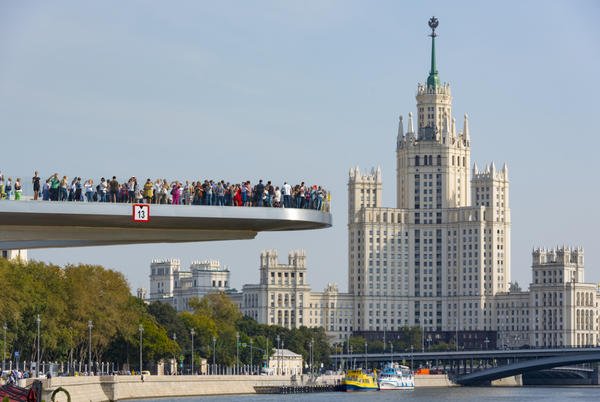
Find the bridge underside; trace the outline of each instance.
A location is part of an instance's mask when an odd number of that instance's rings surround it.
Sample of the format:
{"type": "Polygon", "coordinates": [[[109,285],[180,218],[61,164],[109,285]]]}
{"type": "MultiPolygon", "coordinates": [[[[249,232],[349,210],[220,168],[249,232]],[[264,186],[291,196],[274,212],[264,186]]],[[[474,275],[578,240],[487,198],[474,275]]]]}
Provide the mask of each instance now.
{"type": "Polygon", "coordinates": [[[501,366],[485,369],[460,376],[454,379],[457,384],[469,386],[475,386],[489,384],[491,381],[529,372],[585,363],[600,362],[600,352],[586,352],[576,354],[563,356],[557,356],[521,361],[501,366]]]}
{"type": "Polygon", "coordinates": [[[260,231],[288,231],[326,228],[331,226],[331,214],[318,211],[303,209],[167,205],[150,205],[150,222],[134,222],[132,218],[132,204],[18,201],[1,201],[0,206],[0,250],[58,247],[71,247],[128,244],[197,242],[204,241],[253,239],[260,231]]]}

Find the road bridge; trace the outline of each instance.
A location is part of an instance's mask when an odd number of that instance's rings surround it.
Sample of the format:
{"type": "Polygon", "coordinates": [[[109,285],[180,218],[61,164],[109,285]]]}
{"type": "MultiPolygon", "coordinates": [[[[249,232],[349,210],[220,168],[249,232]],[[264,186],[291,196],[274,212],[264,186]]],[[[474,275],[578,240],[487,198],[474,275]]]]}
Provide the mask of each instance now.
{"type": "Polygon", "coordinates": [[[492,381],[532,371],[538,371],[552,368],[585,363],[592,363],[600,361],[600,351],[583,352],[572,354],[566,354],[523,361],[518,361],[505,365],[483,369],[459,376],[454,377],[453,381],[458,384],[463,385],[481,385],[488,384],[492,381]]]}
{"type": "Polygon", "coordinates": [[[149,209],[150,219],[145,222],[134,222],[133,217],[133,205],[124,203],[106,203],[22,201],[0,201],[0,250],[43,248],[155,243],[172,243],[229,240],[251,239],[261,232],[306,230],[327,228],[332,225],[331,213],[308,209],[260,207],[204,206],[188,205],[168,205],[150,204],[149,209]]]}
{"type": "Polygon", "coordinates": [[[400,352],[390,353],[369,353],[339,354],[330,356],[333,360],[339,362],[342,367],[380,367],[391,361],[402,362],[416,369],[420,367],[429,367],[442,370],[458,383],[465,385],[479,385],[488,383],[493,380],[530,372],[535,372],[550,368],[561,367],[583,363],[594,363],[600,361],[600,347],[588,348],[532,349],[457,351],[440,351],[430,352],[405,350],[400,352]]]}

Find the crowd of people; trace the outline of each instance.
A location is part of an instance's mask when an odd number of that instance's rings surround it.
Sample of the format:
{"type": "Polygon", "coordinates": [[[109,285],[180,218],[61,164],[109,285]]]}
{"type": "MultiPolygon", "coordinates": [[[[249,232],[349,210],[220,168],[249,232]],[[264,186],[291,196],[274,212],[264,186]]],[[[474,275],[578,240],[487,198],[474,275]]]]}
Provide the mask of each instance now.
{"type": "MultiPolygon", "coordinates": [[[[224,180],[170,181],[166,179],[146,180],[139,183],[135,176],[121,182],[114,176],[107,178],[102,177],[96,184],[93,179],[84,180],[80,177],[69,178],[55,173],[46,179],[41,178],[37,170],[31,180],[33,191],[33,200],[55,201],[93,202],[167,204],[180,205],[201,205],[299,208],[329,211],[330,194],[323,187],[316,185],[307,185],[303,182],[292,186],[285,181],[281,187],[261,180],[254,184],[249,180],[233,184],[224,180]]],[[[13,181],[11,177],[5,178],[0,172],[0,199],[9,199],[20,200],[23,195],[23,187],[21,179],[17,178],[13,181]]]]}

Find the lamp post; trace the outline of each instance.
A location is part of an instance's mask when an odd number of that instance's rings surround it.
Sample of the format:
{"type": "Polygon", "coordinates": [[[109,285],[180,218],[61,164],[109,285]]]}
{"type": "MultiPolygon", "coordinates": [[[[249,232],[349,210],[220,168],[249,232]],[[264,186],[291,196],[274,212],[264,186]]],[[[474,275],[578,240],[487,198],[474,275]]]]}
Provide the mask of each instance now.
{"type": "Polygon", "coordinates": [[[89,320],[88,323],[89,336],[88,351],[88,373],[92,373],[93,372],[92,367],[91,346],[92,340],[92,332],[93,324],[92,320],[89,320]]]}
{"type": "Polygon", "coordinates": [[[394,346],[392,341],[390,341],[391,357],[391,362],[393,366],[394,355],[393,348],[394,346]]]}
{"type": "Polygon", "coordinates": [[[191,351],[191,373],[193,376],[194,372],[194,339],[195,331],[193,327],[190,332],[191,334],[191,344],[192,342],[191,351]]]}
{"type": "Polygon", "coordinates": [[[285,343],[283,339],[281,342],[280,356],[281,364],[281,374],[283,375],[285,371],[284,368],[284,357],[283,353],[284,345],[285,343]]]}
{"type": "Polygon", "coordinates": [[[352,369],[354,369],[355,368],[354,363],[352,356],[353,348],[351,344],[349,347],[350,364],[352,364],[352,369]]]}
{"type": "Polygon", "coordinates": [[[279,333],[276,337],[277,343],[277,375],[279,375],[280,371],[279,365],[280,361],[279,362],[280,346],[280,336],[279,333]]]}
{"type": "MultiPolygon", "coordinates": [[[[177,373],[177,359],[175,355],[174,356],[174,360],[173,358],[175,364],[175,368],[174,372],[176,376],[177,373]]],[[[177,337],[175,332],[174,331],[172,338],[175,343],[176,343],[177,337]]]]}
{"type": "Polygon", "coordinates": [[[428,347],[428,351],[430,351],[431,347],[432,337],[431,339],[431,334],[428,334],[427,339],[428,347]]]}
{"type": "Polygon", "coordinates": [[[313,373],[313,347],[314,341],[312,338],[309,344],[309,360],[310,370],[311,376],[313,373]]]}
{"type": "Polygon", "coordinates": [[[216,364],[216,337],[214,336],[212,337],[213,347],[213,375],[215,370],[216,364]]]}
{"type": "Polygon", "coordinates": [[[411,370],[414,371],[414,348],[412,344],[411,345],[411,370]]]}
{"type": "Polygon", "coordinates": [[[239,332],[236,332],[236,374],[239,374],[239,339],[240,337],[239,332]]]}
{"type": "Polygon", "coordinates": [[[490,341],[486,335],[486,337],[484,341],[486,347],[486,351],[488,349],[488,345],[490,341]]]}
{"type": "Polygon", "coordinates": [[[249,342],[250,344],[250,368],[252,372],[253,360],[253,340],[251,337],[249,342]]]}
{"type": "Polygon", "coordinates": [[[365,356],[365,370],[366,370],[368,365],[367,360],[367,341],[366,340],[364,346],[365,346],[364,350],[365,356]]]}
{"type": "Polygon", "coordinates": [[[4,334],[3,341],[3,346],[2,365],[2,370],[4,373],[5,369],[5,365],[6,349],[6,344],[7,330],[7,326],[6,322],[4,322],[3,327],[4,334]]]}
{"type": "Polygon", "coordinates": [[[143,365],[143,339],[142,335],[144,331],[144,327],[141,323],[138,328],[139,332],[139,355],[140,360],[139,362],[140,370],[140,374],[141,376],[143,365]]]}
{"type": "Polygon", "coordinates": [[[41,321],[39,313],[36,318],[37,328],[37,348],[36,369],[36,377],[39,377],[40,356],[40,325],[41,321]]]}
{"type": "Polygon", "coordinates": [[[458,324],[458,314],[456,317],[456,322],[455,331],[456,331],[455,335],[456,351],[460,350],[459,349],[459,342],[458,337],[459,333],[458,324]]]}

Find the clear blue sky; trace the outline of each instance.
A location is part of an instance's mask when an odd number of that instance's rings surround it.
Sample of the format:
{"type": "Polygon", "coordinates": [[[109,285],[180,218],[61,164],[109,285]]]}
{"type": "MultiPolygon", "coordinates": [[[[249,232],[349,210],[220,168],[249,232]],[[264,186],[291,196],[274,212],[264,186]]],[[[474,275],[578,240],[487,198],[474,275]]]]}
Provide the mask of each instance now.
{"type": "Polygon", "coordinates": [[[256,240],[227,243],[133,246],[30,251],[31,258],[60,263],[98,263],[124,272],[133,287],[148,287],[149,262],[154,258],[181,258],[185,267],[194,259],[218,259],[231,268],[233,286],[258,282],[259,251],[276,247],[285,261],[289,250],[301,248],[307,250],[310,282],[317,291],[332,281],[347,289],[347,176],[349,167],[357,165],[364,169],[381,164],[384,180],[384,206],[395,206],[395,140],[398,116],[415,110],[415,87],[427,77],[430,50],[427,21],[432,14],[439,18],[438,65],[441,80],[452,83],[456,121],[466,112],[470,117],[473,163],[508,163],[511,181],[512,237],[512,275],[522,286],[530,283],[530,253],[533,246],[578,245],[585,246],[587,281],[600,281],[599,213],[600,133],[598,128],[600,52],[600,2],[593,1],[413,2],[385,1],[318,1],[181,1],[173,2],[123,1],[81,2],[4,1],[0,3],[0,170],[9,175],[30,178],[35,168],[45,175],[56,173],[97,179],[101,176],[183,179],[210,178],[236,181],[245,179],[319,183],[333,191],[334,228],[327,230],[297,233],[260,234],[256,240]]]}

